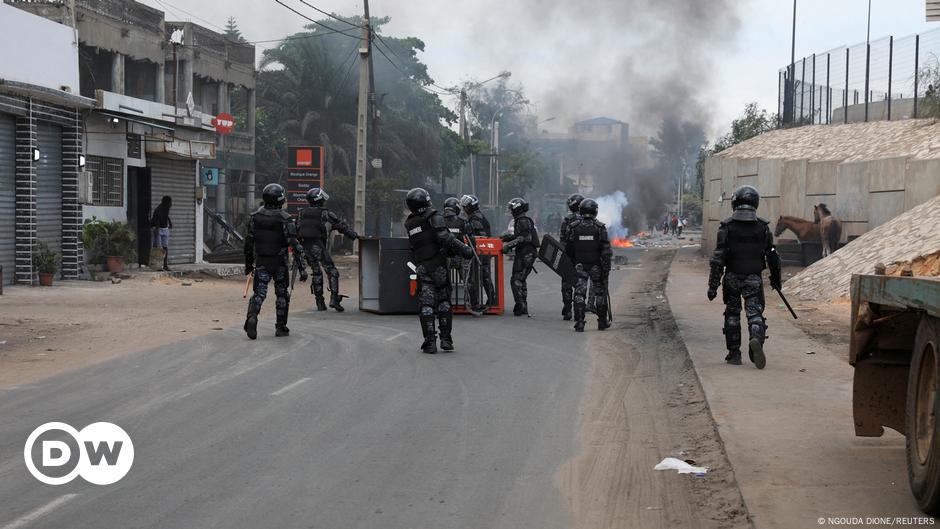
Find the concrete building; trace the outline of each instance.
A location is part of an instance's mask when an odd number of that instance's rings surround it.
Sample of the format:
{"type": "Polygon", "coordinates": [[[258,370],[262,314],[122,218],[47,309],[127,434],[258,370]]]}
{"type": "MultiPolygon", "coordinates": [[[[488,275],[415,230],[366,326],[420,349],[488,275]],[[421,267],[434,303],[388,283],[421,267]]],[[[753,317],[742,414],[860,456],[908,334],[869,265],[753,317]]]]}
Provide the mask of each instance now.
{"type": "MultiPolygon", "coordinates": [[[[708,158],[705,167],[705,230],[702,249],[710,253],[715,247],[718,223],[731,214],[730,195],[736,187],[746,184],[754,185],[761,191],[762,197],[759,215],[769,220],[775,225],[779,216],[786,215],[812,220],[814,204],[825,203],[844,224],[843,241],[856,237],[940,194],[940,125],[931,120],[907,120],[903,121],[883,121],[842,125],[816,125],[767,132],[708,158]]],[[[794,234],[786,231],[783,237],[796,239],[794,234]]]]}
{"type": "MultiPolygon", "coordinates": [[[[173,223],[169,254],[171,264],[202,262],[204,249],[204,206],[226,212],[228,203],[254,203],[254,46],[230,41],[224,36],[191,23],[166,21],[163,12],[131,0],[75,0],[74,22],[79,42],[78,61],[81,94],[95,100],[95,109],[84,119],[87,169],[92,175],[94,192],[90,202],[83,207],[83,216],[126,221],[138,232],[138,260],[143,264],[149,262],[149,215],[165,194],[174,198],[171,216],[173,223]],[[238,130],[226,140],[216,133],[212,117],[232,110],[233,93],[238,95],[241,113],[238,130]],[[224,169],[205,187],[199,176],[204,166],[224,169]],[[229,185],[243,181],[235,193],[227,193],[229,185]],[[218,154],[227,153],[229,173],[224,172],[225,162],[218,154]]],[[[68,3],[55,0],[6,0],[14,6],[66,24],[73,23],[68,3]]]]}
{"type": "Polygon", "coordinates": [[[0,3],[0,49],[4,50],[0,71],[0,263],[3,273],[3,283],[34,284],[32,255],[39,243],[44,243],[63,257],[59,275],[66,279],[78,279],[82,256],[80,241],[82,214],[78,190],[79,171],[82,154],[81,114],[92,108],[94,101],[79,95],[78,47],[73,29],[0,3]]]}
{"type": "Polygon", "coordinates": [[[558,159],[559,183],[566,189],[573,185],[582,194],[606,193],[618,189],[625,189],[625,181],[629,133],[629,124],[606,117],[598,117],[578,122],[569,127],[567,133],[552,133],[545,131],[541,132],[536,141],[539,148],[551,158],[558,159]],[[621,180],[620,187],[615,186],[621,180]]]}

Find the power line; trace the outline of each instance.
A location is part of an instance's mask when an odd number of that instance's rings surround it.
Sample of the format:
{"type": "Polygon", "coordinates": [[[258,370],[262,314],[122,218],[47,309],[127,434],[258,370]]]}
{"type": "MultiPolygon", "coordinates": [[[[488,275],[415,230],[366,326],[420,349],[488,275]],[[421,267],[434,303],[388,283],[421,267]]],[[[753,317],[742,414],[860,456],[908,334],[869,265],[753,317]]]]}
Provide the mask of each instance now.
{"type": "Polygon", "coordinates": [[[335,15],[336,14],[329,13],[309,3],[304,0],[298,0],[303,4],[325,15],[338,21],[348,25],[354,28],[363,29],[363,26],[360,26],[341,18],[335,15]]]}
{"type": "Polygon", "coordinates": [[[299,40],[304,40],[306,39],[323,37],[340,32],[338,31],[331,31],[327,32],[314,33],[307,35],[295,35],[272,39],[268,39],[252,41],[248,41],[249,44],[258,44],[276,42],[299,40]]]}
{"type": "MultiPolygon", "coordinates": [[[[400,56],[394,49],[382,36],[377,33],[374,33],[375,37],[377,37],[381,43],[385,45],[389,52],[399,60],[401,64],[407,64],[407,61],[400,56]]],[[[455,90],[440,86],[433,82],[429,85],[436,87],[449,95],[452,95],[456,93],[455,90]]]]}
{"type": "Polygon", "coordinates": [[[427,85],[422,84],[421,82],[413,78],[408,74],[386,54],[384,50],[376,43],[375,49],[379,51],[392,66],[402,74],[404,78],[415,84],[420,88],[430,93],[437,95],[453,95],[452,92],[434,90],[427,85]]]}
{"type": "Polygon", "coordinates": [[[341,30],[331,27],[304,14],[290,6],[286,4],[281,0],[273,0],[277,3],[283,6],[296,14],[301,17],[315,24],[323,27],[332,31],[355,39],[360,41],[361,37],[360,36],[352,35],[341,30]]]}
{"type": "Polygon", "coordinates": [[[206,19],[202,18],[174,5],[164,1],[158,0],[154,0],[168,10],[167,6],[172,7],[174,11],[181,12],[205,23],[216,29],[220,30],[223,33],[225,33],[225,29],[213,23],[206,19]]]}

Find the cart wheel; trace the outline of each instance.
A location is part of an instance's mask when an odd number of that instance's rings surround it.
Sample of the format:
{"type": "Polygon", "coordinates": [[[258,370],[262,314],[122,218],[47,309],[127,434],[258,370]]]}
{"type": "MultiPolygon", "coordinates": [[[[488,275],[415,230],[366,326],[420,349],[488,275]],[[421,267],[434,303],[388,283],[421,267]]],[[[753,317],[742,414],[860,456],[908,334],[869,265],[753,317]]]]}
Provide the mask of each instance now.
{"type": "Polygon", "coordinates": [[[937,420],[938,408],[938,385],[940,381],[940,319],[925,315],[921,320],[917,331],[909,375],[906,404],[906,449],[909,481],[912,492],[920,508],[927,513],[933,515],[940,514],[940,425],[937,420]]]}

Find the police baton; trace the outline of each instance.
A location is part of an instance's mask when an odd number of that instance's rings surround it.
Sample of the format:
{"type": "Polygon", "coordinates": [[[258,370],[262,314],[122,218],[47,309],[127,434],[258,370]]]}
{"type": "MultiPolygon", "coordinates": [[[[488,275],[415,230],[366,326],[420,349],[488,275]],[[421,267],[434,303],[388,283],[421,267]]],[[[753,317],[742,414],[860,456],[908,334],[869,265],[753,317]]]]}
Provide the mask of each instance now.
{"type": "Polygon", "coordinates": [[[793,317],[794,319],[798,319],[797,315],[794,311],[787,299],[784,295],[780,289],[773,288],[778,294],[793,317]]]}
{"type": "Polygon", "coordinates": [[[254,274],[254,270],[247,275],[246,280],[243,296],[243,299],[247,298],[250,287],[251,286],[254,274]]]}
{"type": "Polygon", "coordinates": [[[474,258],[478,265],[482,264],[474,244],[471,244],[469,237],[465,235],[464,238],[464,242],[470,247],[473,252],[474,258]]]}

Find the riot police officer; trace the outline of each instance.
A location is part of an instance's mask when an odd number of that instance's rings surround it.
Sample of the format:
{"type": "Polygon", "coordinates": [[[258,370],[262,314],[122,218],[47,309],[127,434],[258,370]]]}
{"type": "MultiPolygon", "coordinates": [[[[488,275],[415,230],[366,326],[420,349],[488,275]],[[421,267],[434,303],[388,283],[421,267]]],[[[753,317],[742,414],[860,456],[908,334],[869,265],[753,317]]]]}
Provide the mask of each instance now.
{"type": "Polygon", "coordinates": [[[329,306],[340,312],[345,311],[341,304],[342,297],[339,293],[339,273],[327,248],[327,239],[333,229],[351,239],[357,239],[358,235],[342,220],[324,205],[330,196],[318,186],[307,191],[306,196],[309,206],[301,211],[298,218],[298,235],[303,245],[308,263],[312,270],[311,293],[315,295],[317,311],[326,311],[327,307],[324,300],[323,285],[323,274],[321,267],[326,270],[331,297],[329,306]]]}
{"type": "Polygon", "coordinates": [[[533,220],[524,214],[529,211],[529,203],[523,198],[517,197],[509,201],[508,208],[514,219],[513,234],[503,234],[503,253],[507,253],[514,248],[515,252],[511,276],[511,288],[515,303],[513,311],[515,316],[528,315],[527,304],[527,286],[526,281],[533,268],[539,244],[537,231],[533,220]]]}
{"type": "Polygon", "coordinates": [[[770,284],[775,289],[781,288],[781,270],[780,259],[775,249],[768,221],[757,216],[760,197],[757,188],[745,185],[735,190],[732,196],[733,213],[731,217],[722,221],[718,230],[716,250],[710,260],[708,300],[716,298],[719,285],[723,285],[722,293],[725,306],[723,331],[729,352],[725,359],[730,364],[741,365],[741,314],[743,297],[749,332],[749,357],[758,369],[763,369],[766,363],[763,345],[766,335],[766,321],[763,316],[764,302],[762,275],[763,268],[770,268],[770,284]]]}
{"type": "Polygon", "coordinates": [[[596,218],[598,210],[598,203],[591,199],[584,199],[579,206],[579,216],[569,224],[566,248],[566,253],[575,266],[577,277],[573,292],[575,328],[576,332],[583,332],[585,323],[586,301],[588,294],[588,284],[590,280],[590,297],[595,300],[595,311],[598,318],[598,330],[604,330],[609,327],[607,297],[608,279],[611,267],[612,250],[608,238],[606,226],[596,218]]]}
{"type": "Polygon", "coordinates": [[[276,298],[276,336],[289,336],[287,324],[290,296],[288,281],[288,247],[293,249],[295,264],[300,270],[300,281],[306,281],[307,275],[304,265],[304,253],[296,235],[296,227],[291,216],[282,209],[286,196],[284,188],[280,184],[272,183],[264,187],[262,195],[263,206],[250,215],[244,244],[246,274],[254,273],[253,280],[253,294],[249,302],[246,321],[243,328],[251,340],[257,339],[257,318],[267,294],[269,281],[274,281],[276,298]]]}
{"type": "MultiPolygon", "coordinates": [[[[471,306],[475,312],[481,312],[496,302],[496,296],[492,278],[490,258],[481,256],[479,263],[471,261],[470,292],[471,306]],[[485,303],[480,304],[479,293],[481,279],[486,299],[485,303]]],[[[487,218],[480,210],[478,197],[472,195],[464,195],[461,199],[460,203],[467,218],[467,222],[470,233],[474,238],[479,237],[488,238],[492,236],[490,224],[487,218]]]]}
{"type": "Polygon", "coordinates": [[[450,300],[450,286],[447,262],[449,257],[460,256],[465,259],[473,258],[473,249],[458,240],[446,226],[443,216],[431,207],[431,199],[427,191],[421,188],[414,188],[406,194],[406,204],[411,213],[404,223],[411,247],[412,259],[415,265],[419,288],[418,295],[421,328],[424,339],[421,348],[424,353],[433,354],[437,352],[435,322],[435,315],[438,321],[442,350],[449,351],[454,349],[452,334],[452,316],[450,300]]]}
{"type": "MultiPolygon", "coordinates": [[[[560,227],[560,242],[563,248],[567,245],[567,239],[570,225],[579,217],[579,208],[581,203],[584,199],[583,195],[576,193],[569,196],[567,200],[567,205],[569,212],[562,221],[560,227]]],[[[561,283],[563,306],[562,314],[564,320],[568,321],[572,319],[572,307],[573,291],[574,285],[563,278],[561,283]]]]}
{"type": "MultiPolygon", "coordinates": [[[[450,197],[444,201],[443,214],[445,224],[450,232],[460,241],[469,245],[475,248],[475,242],[471,234],[466,218],[461,216],[461,209],[458,198],[450,197]]],[[[466,281],[469,275],[471,261],[463,259],[460,255],[449,257],[449,268],[453,278],[464,284],[464,289],[465,295],[469,294],[469,286],[466,281]]]]}

